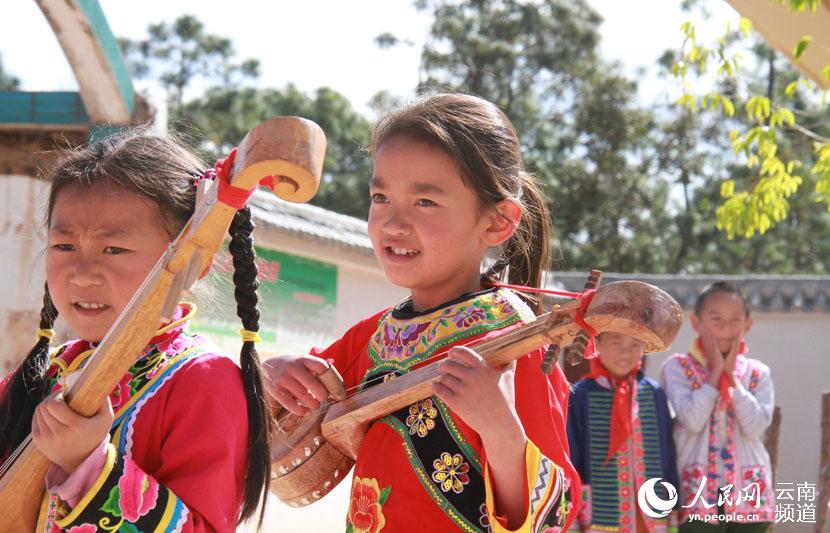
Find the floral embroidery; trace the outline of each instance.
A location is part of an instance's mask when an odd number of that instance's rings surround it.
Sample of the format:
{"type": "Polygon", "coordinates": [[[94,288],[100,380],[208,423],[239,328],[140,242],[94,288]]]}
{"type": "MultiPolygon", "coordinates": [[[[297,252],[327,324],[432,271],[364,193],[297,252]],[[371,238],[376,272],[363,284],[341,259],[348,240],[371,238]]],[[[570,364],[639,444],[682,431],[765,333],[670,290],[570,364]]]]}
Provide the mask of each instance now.
{"type": "Polygon", "coordinates": [[[347,533],[376,533],[381,531],[385,525],[385,518],[382,512],[382,505],[387,501],[391,491],[391,487],[386,487],[381,490],[376,478],[362,478],[355,476],[353,482],[350,505],[348,513],[348,522],[347,533]]]}
{"type": "Polygon", "coordinates": [[[396,329],[392,325],[387,323],[385,326],[383,334],[385,351],[383,357],[402,361],[413,354],[413,349],[409,345],[420,336],[420,334],[430,326],[430,323],[413,324],[401,329],[396,329]]]}
{"type": "Polygon", "coordinates": [[[487,315],[483,309],[479,307],[471,307],[464,313],[459,313],[451,317],[456,326],[460,328],[465,327],[469,327],[477,322],[484,321],[487,317],[487,315]]]}
{"type": "Polygon", "coordinates": [[[454,343],[457,339],[505,327],[518,321],[532,319],[532,312],[519,308],[511,299],[516,297],[507,291],[494,291],[457,304],[451,305],[439,311],[413,319],[400,320],[393,317],[391,310],[380,319],[381,326],[371,338],[369,344],[369,355],[375,364],[397,369],[407,369],[441,349],[454,343]]]}
{"type": "Polygon", "coordinates": [[[409,406],[409,415],[406,419],[406,424],[409,429],[409,434],[413,435],[417,434],[420,438],[426,437],[429,431],[435,428],[435,419],[438,414],[438,410],[434,405],[431,398],[427,398],[409,406]]]}
{"type": "Polygon", "coordinates": [[[129,456],[124,458],[124,471],[118,482],[118,487],[120,494],[118,505],[123,518],[130,522],[134,522],[154,508],[157,501],[159,487],[158,482],[139,469],[129,456]]]}
{"type": "Polygon", "coordinates": [[[492,528],[490,524],[489,514],[487,508],[486,503],[482,503],[479,508],[480,515],[479,520],[479,524],[485,532],[489,533],[492,532],[492,528]]]}
{"type": "Polygon", "coordinates": [[[131,386],[131,382],[133,378],[133,374],[131,372],[127,372],[110,395],[111,402],[113,411],[116,411],[121,406],[126,404],[132,396],[133,392],[131,386]]]}
{"type": "Polygon", "coordinates": [[[457,494],[463,493],[464,485],[469,483],[470,479],[467,473],[469,470],[469,464],[463,460],[463,455],[459,454],[452,455],[444,451],[440,457],[433,462],[434,471],[432,474],[432,478],[440,487],[443,492],[448,492],[451,490],[457,494]]]}

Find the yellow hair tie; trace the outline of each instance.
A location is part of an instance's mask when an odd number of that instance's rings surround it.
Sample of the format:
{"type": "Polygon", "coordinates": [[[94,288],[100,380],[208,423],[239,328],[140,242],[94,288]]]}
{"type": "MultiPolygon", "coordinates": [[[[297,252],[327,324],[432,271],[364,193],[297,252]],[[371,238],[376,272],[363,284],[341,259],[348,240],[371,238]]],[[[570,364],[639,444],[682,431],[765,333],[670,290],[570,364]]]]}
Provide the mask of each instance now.
{"type": "Polygon", "coordinates": [[[239,330],[239,332],[244,342],[250,341],[256,343],[261,342],[261,338],[256,331],[245,330],[244,328],[239,330]]]}
{"type": "Polygon", "coordinates": [[[35,342],[39,342],[41,338],[46,338],[50,343],[55,335],[55,331],[52,329],[37,329],[36,335],[35,342]]]}

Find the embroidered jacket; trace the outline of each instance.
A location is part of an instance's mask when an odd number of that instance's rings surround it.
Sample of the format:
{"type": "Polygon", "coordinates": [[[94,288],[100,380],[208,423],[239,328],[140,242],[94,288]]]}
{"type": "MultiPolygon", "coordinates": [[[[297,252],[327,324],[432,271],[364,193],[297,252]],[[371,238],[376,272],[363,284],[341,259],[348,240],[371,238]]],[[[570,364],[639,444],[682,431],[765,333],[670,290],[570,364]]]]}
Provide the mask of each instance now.
{"type": "Polygon", "coordinates": [[[723,504],[723,514],[733,514],[737,517],[754,515],[754,519],[740,518],[737,522],[759,521],[770,522],[775,520],[775,506],[770,459],[763,442],[764,433],[771,423],[774,406],[774,390],[769,368],[757,360],[738,355],[733,373],[737,384],[733,389],[732,404],[723,403],[718,389],[708,384],[708,368],[691,354],[675,354],[664,363],[660,379],[676,414],[674,433],[677,450],[678,467],[681,477],[680,493],[683,506],[680,521],[685,520],[691,514],[717,514],[718,503],[723,504]],[[728,496],[719,498],[719,489],[730,489],[728,496]]]}
{"type": "MultiPolygon", "coordinates": [[[[677,487],[678,481],[672,432],[672,422],[665,393],[655,381],[645,377],[640,370],[633,382],[631,417],[632,433],[621,450],[607,461],[614,386],[605,376],[583,379],[574,385],[571,394],[567,423],[572,461],[582,480],[583,504],[572,529],[594,532],[607,531],[636,532],[638,522],[638,490],[648,479],[659,478],[677,487]]],[[[656,519],[639,512],[649,532],[662,532],[676,528],[676,516],[673,512],[664,518],[656,519]]],[[[660,500],[671,501],[671,496],[663,484],[658,481],[653,488],[660,500]]]]}
{"type": "MultiPolygon", "coordinates": [[[[434,395],[374,422],[362,443],[355,466],[347,532],[424,532],[456,530],[469,531],[506,531],[500,520],[493,515],[493,495],[488,467],[479,436],[434,395]]],[[[409,371],[457,344],[463,344],[498,333],[532,319],[532,313],[518,297],[509,291],[492,289],[464,297],[422,314],[406,313],[404,304],[358,323],[330,347],[316,354],[333,360],[348,387],[366,387],[409,371]]],[[[567,384],[560,369],[549,379],[539,370],[544,351],[539,349],[517,360],[515,377],[516,407],[529,441],[526,447],[526,520],[519,531],[560,532],[570,520],[573,490],[578,498],[578,481],[567,456],[567,440],[563,417],[567,403],[567,384]]]]}
{"type": "MultiPolygon", "coordinates": [[[[52,492],[45,493],[37,531],[115,531],[234,531],[243,497],[247,442],[247,410],[240,370],[232,360],[217,353],[217,347],[202,337],[183,333],[181,320],[164,329],[152,341],[110,395],[115,417],[100,474],[73,508],[52,492]]],[[[72,381],[92,353],[86,341],[73,341],[59,348],[50,367],[54,391],[72,381]]]]}

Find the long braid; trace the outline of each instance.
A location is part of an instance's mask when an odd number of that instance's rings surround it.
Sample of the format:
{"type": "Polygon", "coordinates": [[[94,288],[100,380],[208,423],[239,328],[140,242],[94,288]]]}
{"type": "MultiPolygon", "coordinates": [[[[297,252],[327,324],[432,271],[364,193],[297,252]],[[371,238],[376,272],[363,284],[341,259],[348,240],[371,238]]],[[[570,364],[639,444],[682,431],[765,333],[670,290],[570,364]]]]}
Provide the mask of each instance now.
{"type": "MultiPolygon", "coordinates": [[[[46,373],[49,366],[49,352],[50,336],[40,335],[35,345],[17,369],[8,385],[0,404],[0,457],[9,453],[19,445],[31,431],[32,418],[36,407],[48,395],[46,373]]],[[[39,324],[40,330],[51,330],[59,313],[53,303],[46,284],[39,324]]]]}
{"type": "MultiPolygon", "coordinates": [[[[240,522],[252,517],[261,500],[263,506],[258,519],[261,526],[268,494],[267,485],[270,480],[270,448],[271,418],[266,403],[259,358],[253,341],[247,340],[242,345],[240,360],[245,388],[249,423],[248,442],[248,460],[244,500],[240,518],[240,522]]],[[[252,234],[254,226],[251,217],[250,209],[246,207],[237,212],[229,229],[231,237],[229,249],[233,258],[234,272],[235,299],[237,303],[237,312],[245,330],[255,332],[259,330],[259,316],[257,291],[258,285],[252,234]]]]}

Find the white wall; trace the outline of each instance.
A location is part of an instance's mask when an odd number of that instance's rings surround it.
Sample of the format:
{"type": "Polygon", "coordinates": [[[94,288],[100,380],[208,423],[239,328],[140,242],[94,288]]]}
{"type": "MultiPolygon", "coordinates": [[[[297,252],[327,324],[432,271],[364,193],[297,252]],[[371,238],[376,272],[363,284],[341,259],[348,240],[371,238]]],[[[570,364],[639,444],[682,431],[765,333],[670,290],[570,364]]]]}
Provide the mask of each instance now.
{"type": "Polygon", "coordinates": [[[0,179],[0,259],[2,266],[0,277],[0,331],[4,331],[4,341],[0,346],[0,375],[5,375],[33,346],[35,333],[37,329],[44,291],[45,272],[43,264],[46,241],[46,233],[43,223],[49,183],[31,177],[2,175],[0,179]]]}

